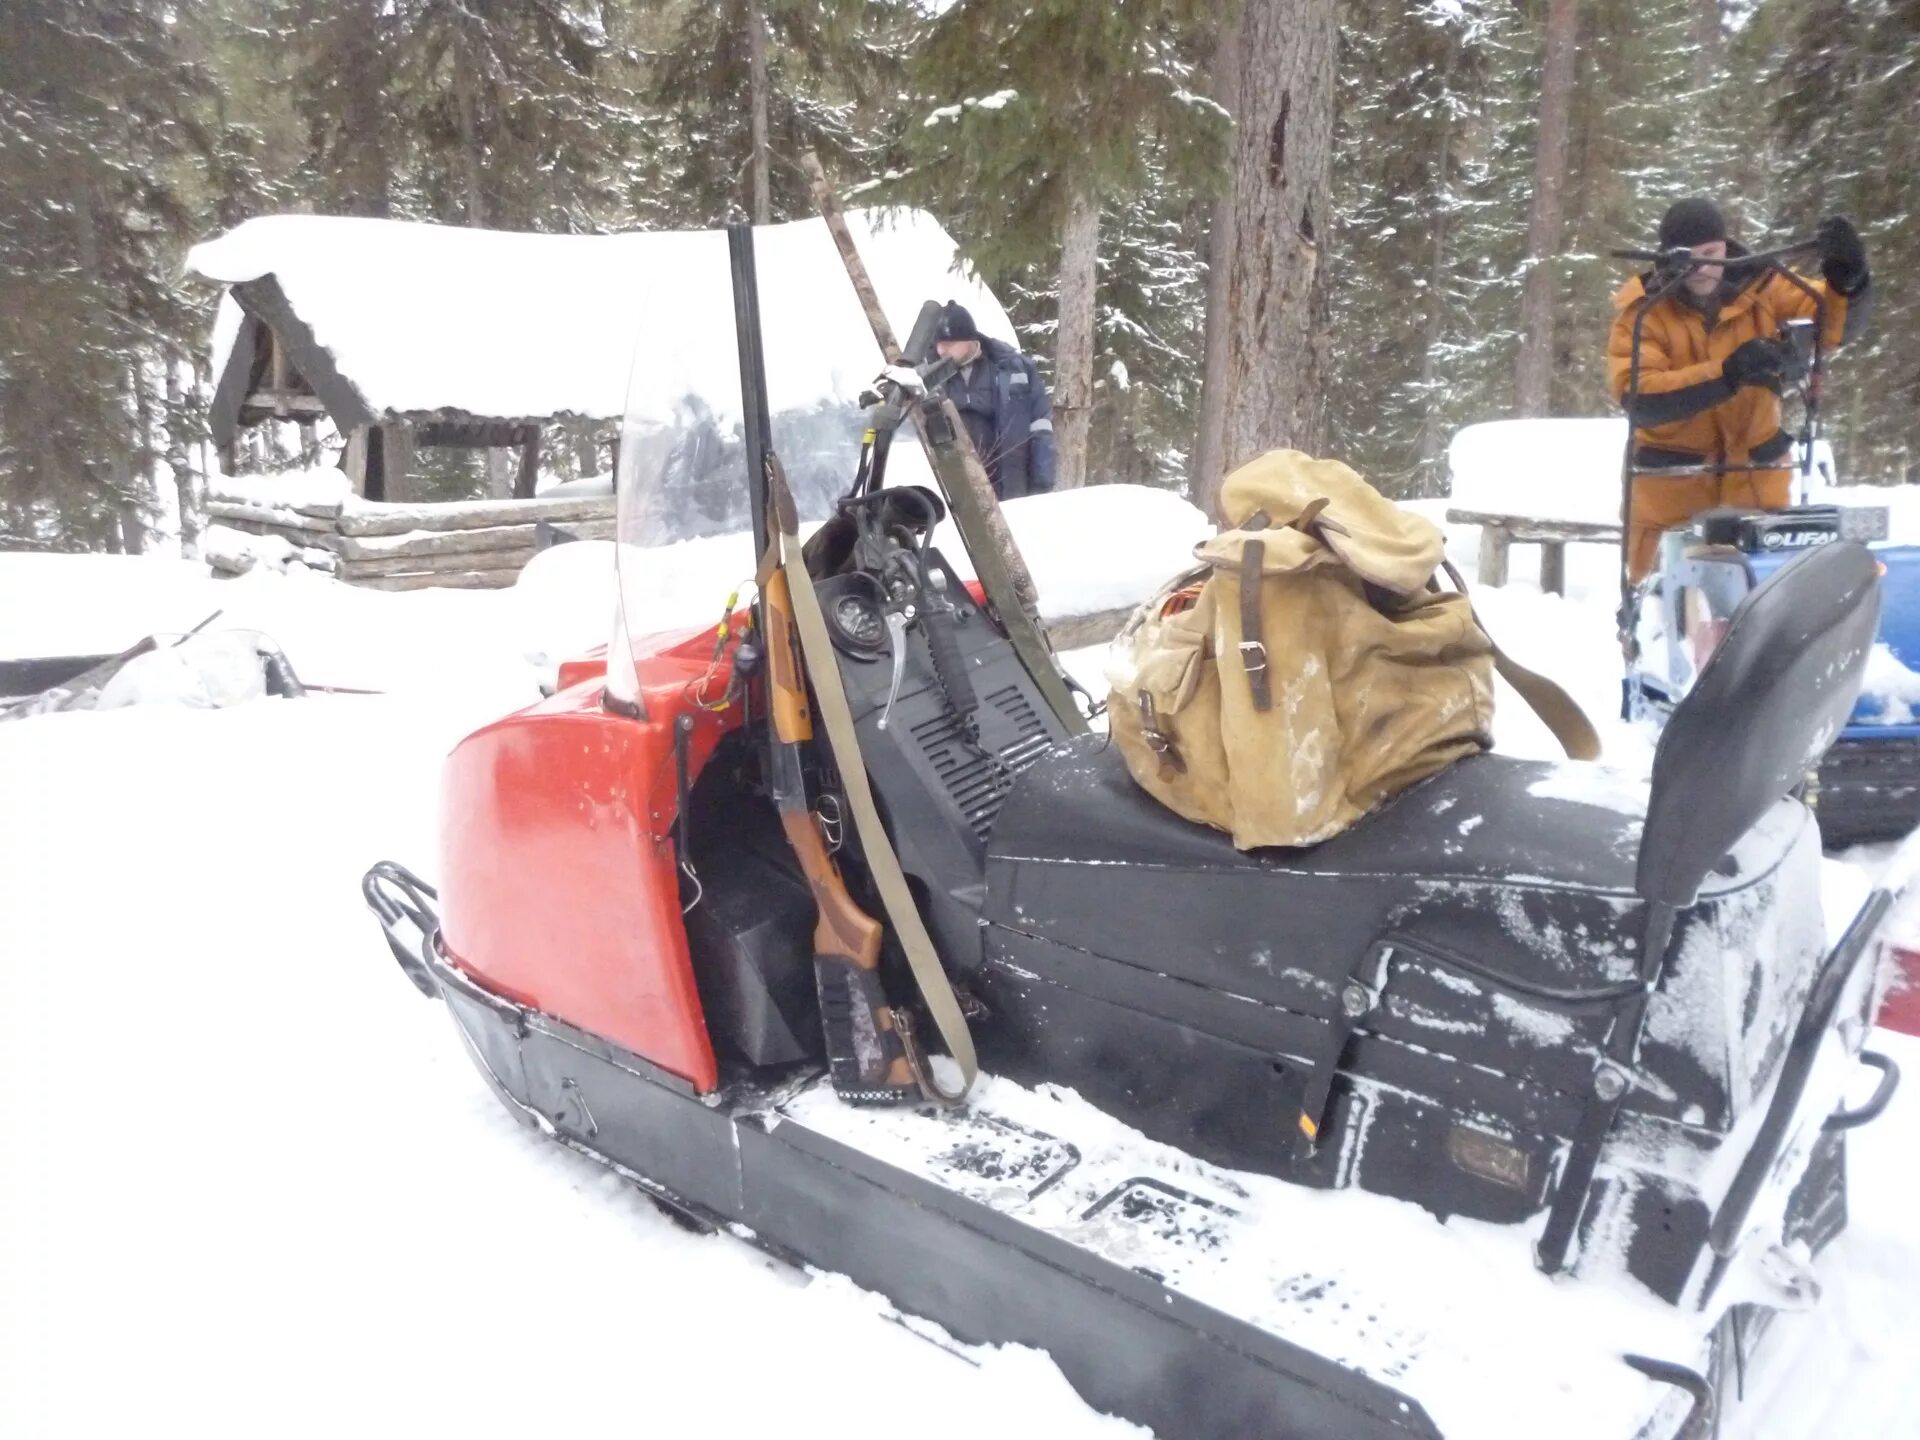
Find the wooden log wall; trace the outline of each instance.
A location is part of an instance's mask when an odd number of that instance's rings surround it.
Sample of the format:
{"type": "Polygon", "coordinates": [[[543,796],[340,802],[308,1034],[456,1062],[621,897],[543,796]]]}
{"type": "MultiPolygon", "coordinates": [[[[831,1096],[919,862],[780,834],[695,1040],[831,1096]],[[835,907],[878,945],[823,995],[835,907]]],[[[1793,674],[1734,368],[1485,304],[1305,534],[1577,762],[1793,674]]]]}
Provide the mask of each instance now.
{"type": "Polygon", "coordinates": [[[615,502],[609,497],[400,504],[378,503],[360,499],[324,504],[268,505],[255,499],[208,494],[208,519],[248,533],[279,536],[300,547],[327,552],[341,580],[386,591],[431,588],[496,588],[511,585],[535,552],[535,528],[543,520],[585,539],[613,539],[615,502]]]}

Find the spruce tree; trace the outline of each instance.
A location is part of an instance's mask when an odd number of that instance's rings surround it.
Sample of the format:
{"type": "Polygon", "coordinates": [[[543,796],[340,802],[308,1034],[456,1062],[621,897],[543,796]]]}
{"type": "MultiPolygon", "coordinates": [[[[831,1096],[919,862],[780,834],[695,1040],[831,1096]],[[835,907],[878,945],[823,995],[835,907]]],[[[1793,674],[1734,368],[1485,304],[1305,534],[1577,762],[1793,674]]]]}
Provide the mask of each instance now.
{"type": "Polygon", "coordinates": [[[665,33],[645,48],[647,104],[662,118],[667,134],[657,141],[653,167],[673,201],[672,223],[681,226],[719,225],[736,213],[762,223],[808,217],[814,212],[798,156],[812,149],[834,176],[863,178],[881,166],[900,67],[899,51],[890,38],[903,24],[896,7],[864,0],[681,0],[660,10],[655,22],[665,33]]]}
{"type": "Polygon", "coordinates": [[[150,412],[159,357],[173,338],[191,330],[199,314],[176,280],[179,247],[193,231],[193,215],[177,180],[188,156],[205,157],[214,149],[197,108],[207,92],[205,74],[184,54],[180,31],[138,0],[40,0],[0,9],[0,139],[0,542],[68,548],[141,549],[158,508],[152,482],[162,443],[150,412]]]}
{"type": "Polygon", "coordinates": [[[1071,487],[1085,478],[1094,400],[1099,275],[1102,216],[1135,206],[1154,186],[1194,189],[1218,174],[1228,128],[1225,112],[1198,92],[1206,88],[1194,58],[1209,51],[1218,9],[1195,0],[1089,7],[1066,0],[960,0],[931,21],[909,67],[909,88],[917,106],[902,136],[911,174],[901,190],[953,218],[967,254],[993,280],[1058,261],[1053,337],[1055,423],[1060,484],[1071,487]]]}
{"type": "Polygon", "coordinates": [[[1920,0],[1817,0],[1795,8],[1780,5],[1764,5],[1757,21],[1781,10],[1784,32],[1772,72],[1775,102],[1773,133],[1783,180],[1772,217],[1772,239],[1799,238],[1827,213],[1851,217],[1866,238],[1875,291],[1870,327],[1863,338],[1838,357],[1824,397],[1841,470],[1860,480],[1911,480],[1920,435],[1920,304],[1906,278],[1920,272],[1920,236],[1910,218],[1920,209],[1920,28],[1920,0]]]}
{"type": "Polygon", "coordinates": [[[599,3],[561,7],[548,0],[277,0],[269,27],[309,134],[302,190],[329,212],[400,216],[507,229],[575,230],[598,228],[612,219],[634,118],[617,91],[600,83],[607,49],[606,12],[599,3]]]}

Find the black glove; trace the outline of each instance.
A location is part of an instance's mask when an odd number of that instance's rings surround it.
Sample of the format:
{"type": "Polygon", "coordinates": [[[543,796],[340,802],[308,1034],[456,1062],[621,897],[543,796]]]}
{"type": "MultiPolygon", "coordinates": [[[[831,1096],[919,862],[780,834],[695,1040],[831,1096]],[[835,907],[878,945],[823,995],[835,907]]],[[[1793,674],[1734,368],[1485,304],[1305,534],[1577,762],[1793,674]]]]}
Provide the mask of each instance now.
{"type": "Polygon", "coordinates": [[[1755,338],[1742,343],[1723,361],[1722,378],[1735,387],[1778,384],[1787,374],[1795,359],[1789,343],[1777,339],[1755,338]]]}
{"type": "Polygon", "coordinates": [[[1853,224],[1843,216],[1831,216],[1821,221],[1815,233],[1819,244],[1823,276],[1834,291],[1843,296],[1857,295],[1865,286],[1868,279],[1867,259],[1863,243],[1853,224]]]}

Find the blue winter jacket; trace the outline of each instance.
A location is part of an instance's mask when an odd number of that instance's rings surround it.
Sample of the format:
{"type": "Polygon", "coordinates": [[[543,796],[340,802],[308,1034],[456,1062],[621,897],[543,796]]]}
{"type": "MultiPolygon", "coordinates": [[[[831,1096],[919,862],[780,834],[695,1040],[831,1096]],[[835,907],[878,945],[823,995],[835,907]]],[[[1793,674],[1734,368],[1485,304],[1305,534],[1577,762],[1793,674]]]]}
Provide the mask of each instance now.
{"type": "Polygon", "coordinates": [[[1055,483],[1052,413],[1050,397],[1033,361],[1002,341],[982,337],[982,354],[969,369],[949,378],[945,391],[959,412],[998,496],[1008,499],[1053,490],[1055,483]]]}

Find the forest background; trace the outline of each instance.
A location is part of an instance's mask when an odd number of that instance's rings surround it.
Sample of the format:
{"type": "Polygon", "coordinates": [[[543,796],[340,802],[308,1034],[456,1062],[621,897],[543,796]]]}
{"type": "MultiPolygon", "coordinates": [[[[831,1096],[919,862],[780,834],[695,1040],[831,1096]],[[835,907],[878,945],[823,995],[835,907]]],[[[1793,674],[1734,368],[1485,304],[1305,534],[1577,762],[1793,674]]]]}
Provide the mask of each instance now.
{"type": "MultiPolygon", "coordinates": [[[[1102,0],[12,0],[0,8],[0,548],[139,550],[159,544],[167,512],[189,513],[206,472],[207,345],[216,290],[182,272],[186,247],[260,213],[315,211],[553,232],[712,227],[738,215],[775,222],[813,213],[797,157],[815,149],[849,203],[920,203],[939,217],[1004,301],[1055,387],[1064,483],[1134,481],[1178,488],[1209,505],[1222,468],[1274,443],[1340,456],[1398,497],[1443,493],[1446,441],[1463,424],[1506,416],[1607,414],[1602,358],[1612,292],[1630,273],[1607,248],[1647,242],[1665,204],[1692,192],[1721,197],[1741,238],[1756,246],[1809,234],[1822,214],[1848,213],[1866,234],[1878,294],[1873,333],[1840,363],[1826,397],[1828,431],[1849,480],[1905,482],[1920,448],[1920,224],[1920,0],[1102,0]]],[[[478,492],[486,480],[456,451],[430,479],[439,495],[478,492]]],[[[247,464],[272,469],[311,463],[266,426],[247,464]]],[[[591,437],[574,433],[545,447],[562,471],[592,463],[591,437]]],[[[510,310],[509,289],[473,301],[510,310]]]]}

